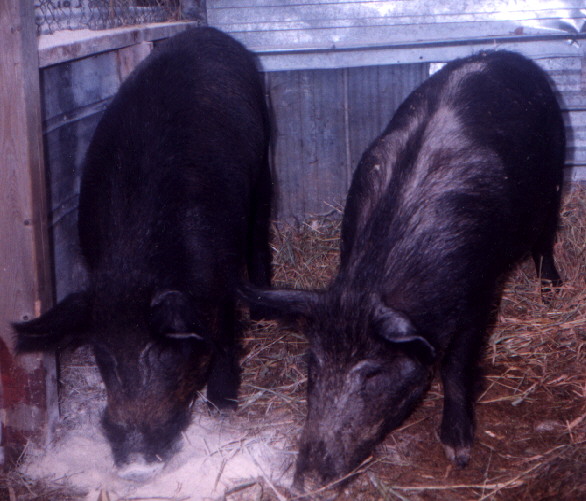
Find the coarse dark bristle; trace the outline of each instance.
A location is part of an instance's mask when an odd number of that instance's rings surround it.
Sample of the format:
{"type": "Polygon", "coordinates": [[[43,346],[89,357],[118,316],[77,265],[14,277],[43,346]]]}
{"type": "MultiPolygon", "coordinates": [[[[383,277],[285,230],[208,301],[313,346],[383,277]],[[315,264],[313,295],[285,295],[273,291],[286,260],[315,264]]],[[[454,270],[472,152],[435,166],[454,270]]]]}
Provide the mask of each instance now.
{"type": "MultiPolygon", "coordinates": [[[[583,471],[586,458],[586,205],[586,187],[575,186],[564,195],[555,255],[565,285],[543,295],[532,260],[524,260],[507,278],[493,328],[488,337],[482,363],[483,380],[479,389],[475,441],[471,463],[465,470],[454,470],[445,457],[437,436],[441,416],[442,390],[437,378],[421,407],[377,449],[372,461],[362,467],[355,481],[349,484],[338,499],[423,499],[446,500],[491,499],[577,499],[586,496],[586,480],[578,472],[583,471]],[[544,474],[548,476],[548,482],[539,479],[544,474]]],[[[307,346],[304,336],[275,322],[251,323],[245,341],[247,354],[243,362],[244,375],[239,414],[289,427],[293,451],[306,413],[305,385],[306,369],[303,355],[307,346]]],[[[275,286],[309,289],[325,287],[337,271],[340,223],[339,213],[326,218],[311,218],[299,226],[276,226],[273,236],[275,286]]]]}
{"type": "MultiPolygon", "coordinates": [[[[441,416],[442,388],[436,379],[423,403],[399,429],[391,433],[370,459],[358,469],[355,480],[346,486],[342,493],[324,492],[341,500],[370,499],[448,500],[539,499],[565,500],[586,498],[586,480],[583,475],[586,458],[586,188],[577,186],[564,195],[555,257],[565,285],[543,296],[531,259],[524,261],[509,276],[503,287],[503,295],[486,345],[482,362],[483,379],[478,395],[476,437],[469,466],[458,471],[446,460],[437,436],[441,416]]],[[[239,407],[235,418],[251,437],[257,431],[272,430],[286,438],[292,452],[296,451],[298,438],[306,413],[305,383],[306,379],[305,351],[307,344],[302,334],[271,321],[247,322],[243,337],[243,375],[239,407]]],[[[273,230],[274,286],[310,289],[325,287],[337,271],[341,213],[336,212],[329,216],[312,218],[297,226],[275,225],[273,230]]],[[[15,494],[20,499],[77,499],[76,495],[58,492],[54,483],[46,485],[13,472],[0,475],[1,495],[15,494]]],[[[290,499],[289,485],[275,485],[263,479],[248,479],[230,490],[226,500],[290,499]]],[[[99,377],[78,376],[69,393],[100,394],[99,377]]],[[[68,372],[81,374],[79,366],[91,360],[63,370],[62,379],[68,372]]]]}

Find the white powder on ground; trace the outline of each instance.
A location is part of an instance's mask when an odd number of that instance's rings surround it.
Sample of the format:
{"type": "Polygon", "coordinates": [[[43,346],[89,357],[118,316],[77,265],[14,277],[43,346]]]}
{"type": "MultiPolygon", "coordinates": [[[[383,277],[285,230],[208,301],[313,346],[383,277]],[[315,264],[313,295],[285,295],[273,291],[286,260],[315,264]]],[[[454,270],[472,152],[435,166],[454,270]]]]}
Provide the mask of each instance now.
{"type": "Polygon", "coordinates": [[[294,454],[287,449],[288,433],[277,426],[254,431],[246,419],[234,416],[226,417],[209,416],[203,405],[195,405],[193,422],[184,434],[182,448],[169,462],[161,472],[148,482],[140,484],[124,480],[117,476],[114,466],[109,445],[102,433],[96,418],[88,419],[78,427],[68,431],[45,451],[31,451],[22,471],[34,479],[50,479],[52,484],[59,483],[88,491],[87,501],[96,501],[106,491],[110,501],[115,501],[125,498],[154,498],[170,500],[197,500],[220,499],[227,490],[257,479],[264,479],[267,485],[278,491],[280,486],[290,486],[292,477],[294,454]]]}

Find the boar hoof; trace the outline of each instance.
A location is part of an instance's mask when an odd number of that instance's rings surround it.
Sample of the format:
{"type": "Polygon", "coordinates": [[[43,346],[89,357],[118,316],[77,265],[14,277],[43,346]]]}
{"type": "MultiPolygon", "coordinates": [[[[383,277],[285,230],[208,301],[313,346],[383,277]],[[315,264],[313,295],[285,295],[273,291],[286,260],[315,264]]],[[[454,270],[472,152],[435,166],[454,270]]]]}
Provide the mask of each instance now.
{"type": "Polygon", "coordinates": [[[231,412],[236,411],[238,405],[236,401],[228,400],[224,400],[218,402],[210,403],[213,408],[218,410],[221,413],[227,413],[231,412]]]}
{"type": "Polygon", "coordinates": [[[470,459],[471,447],[466,445],[453,447],[448,445],[444,445],[446,457],[458,467],[463,468],[467,465],[470,459]]]}
{"type": "Polygon", "coordinates": [[[210,407],[219,411],[232,411],[237,408],[238,402],[237,403],[239,380],[237,370],[230,364],[218,365],[214,368],[214,371],[208,382],[207,391],[207,399],[210,407]],[[225,369],[224,373],[219,372],[223,369],[225,369]]]}
{"type": "Polygon", "coordinates": [[[550,306],[554,301],[559,290],[563,283],[561,279],[557,280],[553,280],[541,279],[541,296],[543,304],[550,306]]]}
{"type": "Polygon", "coordinates": [[[292,485],[292,491],[297,495],[301,495],[305,494],[305,479],[304,475],[299,473],[300,472],[296,472],[294,476],[293,482],[292,485]]]}
{"type": "Polygon", "coordinates": [[[269,309],[262,307],[254,306],[249,307],[249,315],[250,319],[254,321],[267,320],[274,319],[276,314],[269,309]]]}
{"type": "Polygon", "coordinates": [[[208,404],[210,409],[218,411],[220,413],[230,412],[236,410],[238,405],[236,398],[228,398],[224,396],[217,395],[213,394],[211,396],[208,390],[208,404]]]}

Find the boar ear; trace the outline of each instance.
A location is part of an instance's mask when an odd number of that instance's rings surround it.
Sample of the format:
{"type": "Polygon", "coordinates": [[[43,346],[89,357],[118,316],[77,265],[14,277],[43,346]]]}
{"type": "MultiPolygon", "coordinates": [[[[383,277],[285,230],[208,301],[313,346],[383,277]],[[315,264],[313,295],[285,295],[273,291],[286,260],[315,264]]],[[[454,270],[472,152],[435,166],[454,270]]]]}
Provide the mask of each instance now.
{"type": "Polygon", "coordinates": [[[320,293],[313,291],[286,289],[266,289],[256,288],[249,285],[242,285],[239,289],[239,296],[251,306],[263,309],[266,313],[266,318],[276,318],[295,319],[311,317],[313,308],[319,301],[320,293]]]}
{"type": "Polygon", "coordinates": [[[90,300],[88,292],[77,292],[71,294],[38,318],[26,322],[14,323],[12,325],[17,334],[16,348],[18,352],[45,351],[54,350],[70,344],[83,344],[88,341],[86,337],[90,322],[90,300]]]}
{"type": "Polygon", "coordinates": [[[190,339],[205,340],[200,334],[195,332],[197,324],[190,299],[186,294],[178,290],[164,289],[155,291],[151,300],[151,327],[156,334],[164,335],[167,339],[177,339],[186,340],[190,339]]]}
{"type": "Polygon", "coordinates": [[[436,353],[435,349],[424,337],[420,335],[411,321],[407,316],[400,312],[383,304],[379,304],[374,308],[373,318],[376,330],[378,335],[387,341],[394,344],[403,344],[407,345],[411,344],[422,357],[427,364],[435,359],[436,353]]]}

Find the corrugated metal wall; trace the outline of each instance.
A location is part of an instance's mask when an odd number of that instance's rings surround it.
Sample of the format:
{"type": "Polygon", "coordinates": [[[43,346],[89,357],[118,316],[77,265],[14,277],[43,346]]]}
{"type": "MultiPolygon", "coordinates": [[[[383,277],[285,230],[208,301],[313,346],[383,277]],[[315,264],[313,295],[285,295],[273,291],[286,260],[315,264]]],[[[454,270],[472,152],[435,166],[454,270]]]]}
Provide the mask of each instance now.
{"type": "Polygon", "coordinates": [[[302,219],[307,216],[327,213],[344,204],[353,171],[366,147],[381,133],[395,110],[411,91],[425,79],[428,73],[428,64],[414,64],[341,69],[285,71],[267,73],[267,85],[276,122],[277,138],[274,150],[273,162],[277,191],[276,215],[280,220],[302,219]]]}
{"type": "Polygon", "coordinates": [[[567,180],[586,181],[586,57],[550,58],[537,61],[550,75],[557,91],[558,98],[562,107],[566,124],[567,146],[566,163],[568,167],[567,180]]]}
{"type": "MultiPolygon", "coordinates": [[[[277,180],[277,218],[288,220],[330,212],[333,206],[343,205],[352,175],[363,151],[382,131],[401,102],[430,74],[430,63],[416,63],[319,70],[306,70],[267,72],[266,79],[276,123],[276,137],[273,165],[277,180]]],[[[586,180],[586,75],[584,58],[544,58],[538,61],[551,77],[564,113],[568,141],[567,158],[567,180],[586,180]]]]}
{"type": "MultiPolygon", "coordinates": [[[[362,152],[382,130],[401,101],[428,76],[430,67],[487,47],[517,49],[535,59],[549,72],[559,91],[569,129],[568,164],[578,166],[573,171],[574,179],[586,179],[586,59],[581,39],[585,18],[581,2],[561,0],[481,1],[463,4],[450,0],[441,3],[418,0],[381,1],[315,0],[215,0],[207,2],[208,22],[234,35],[260,55],[276,119],[277,137],[274,155],[278,194],[276,216],[281,219],[303,218],[309,215],[326,213],[344,202],[352,173],[362,152]]],[[[103,54],[43,69],[47,155],[51,179],[55,248],[74,245],[79,166],[100,110],[118,87],[121,76],[113,55],[103,54]]],[[[58,290],[67,290],[67,282],[76,282],[76,263],[66,262],[75,252],[70,249],[64,251],[62,271],[57,272],[58,290]]]]}
{"type": "MultiPolygon", "coordinates": [[[[450,47],[523,40],[541,41],[545,38],[564,40],[584,33],[586,9],[583,0],[479,0],[463,3],[459,0],[393,0],[389,1],[369,0],[213,0],[208,3],[208,24],[219,27],[241,39],[251,48],[267,55],[275,54],[280,56],[297,54],[305,58],[301,67],[307,68],[313,59],[318,64],[356,66],[351,54],[355,53],[370,62],[360,64],[380,64],[385,57],[391,62],[398,57],[397,49],[422,47],[435,59],[438,55],[452,59],[450,47]],[[325,51],[335,52],[334,57],[322,58],[316,57],[325,51]],[[340,54],[347,54],[347,61],[341,63],[340,54]],[[384,54],[385,48],[395,53],[384,54]]],[[[557,47],[557,51],[570,55],[574,48],[557,47]]],[[[285,65],[290,58],[280,57],[278,65],[285,65]]],[[[409,50],[407,57],[414,57],[409,50]]]]}
{"type": "Polygon", "coordinates": [[[260,56],[273,95],[279,134],[277,140],[277,174],[282,182],[278,216],[285,218],[323,212],[329,203],[338,201],[332,194],[339,190],[338,198],[345,195],[348,180],[362,150],[383,128],[402,99],[427,76],[425,63],[442,63],[484,49],[506,49],[518,51],[537,61],[551,76],[557,88],[568,127],[568,179],[586,180],[586,10],[583,0],[479,0],[475,2],[411,0],[387,1],[365,0],[215,0],[208,3],[208,23],[232,34],[260,56]],[[352,102],[356,113],[363,113],[362,118],[352,116],[352,102]]]}

